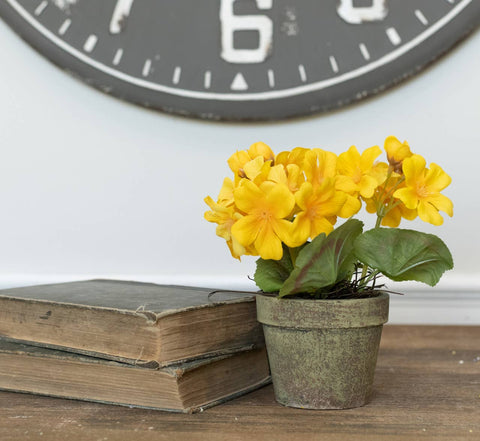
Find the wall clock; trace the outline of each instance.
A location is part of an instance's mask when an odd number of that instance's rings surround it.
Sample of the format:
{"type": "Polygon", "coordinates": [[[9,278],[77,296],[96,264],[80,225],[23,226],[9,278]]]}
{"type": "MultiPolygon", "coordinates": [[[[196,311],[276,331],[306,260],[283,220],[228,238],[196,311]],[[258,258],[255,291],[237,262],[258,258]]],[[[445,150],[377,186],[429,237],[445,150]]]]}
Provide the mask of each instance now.
{"type": "Polygon", "coordinates": [[[336,108],[383,90],[414,74],[437,58],[480,24],[480,0],[162,0],[0,0],[0,15],[20,36],[54,63],[102,91],[138,104],[174,113],[210,119],[236,119],[243,120],[278,119],[336,108]]]}

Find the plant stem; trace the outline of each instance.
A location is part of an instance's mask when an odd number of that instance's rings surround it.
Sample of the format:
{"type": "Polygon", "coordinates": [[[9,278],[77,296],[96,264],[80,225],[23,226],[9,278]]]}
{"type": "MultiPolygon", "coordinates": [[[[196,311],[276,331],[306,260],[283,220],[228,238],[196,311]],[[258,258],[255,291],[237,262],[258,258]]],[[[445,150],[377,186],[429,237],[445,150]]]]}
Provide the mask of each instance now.
{"type": "Polygon", "coordinates": [[[380,273],[379,269],[374,271],[372,271],[372,272],[365,281],[364,284],[366,285],[380,273]]]}
{"type": "Polygon", "coordinates": [[[294,248],[288,247],[289,253],[293,266],[294,268],[295,266],[296,260],[298,253],[298,249],[294,248]]]}

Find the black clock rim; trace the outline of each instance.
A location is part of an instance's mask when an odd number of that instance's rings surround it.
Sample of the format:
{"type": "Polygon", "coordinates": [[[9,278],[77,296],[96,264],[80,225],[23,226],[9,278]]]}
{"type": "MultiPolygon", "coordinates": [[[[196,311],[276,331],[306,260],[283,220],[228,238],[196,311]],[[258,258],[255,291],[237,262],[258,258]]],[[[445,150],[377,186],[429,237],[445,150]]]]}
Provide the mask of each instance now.
{"type": "Polygon", "coordinates": [[[25,21],[7,2],[0,3],[0,15],[4,20],[25,42],[58,67],[83,82],[115,98],[145,107],[177,115],[216,121],[267,121],[294,118],[335,110],[376,95],[404,82],[442,57],[480,26],[480,2],[474,1],[467,6],[447,24],[420,44],[391,62],[356,78],[345,81],[320,91],[305,93],[285,98],[278,98],[271,100],[222,101],[211,99],[187,98],[177,95],[150,90],[112,76],[87,64],[60,48],[30,25],[24,27],[25,21]],[[320,100],[328,97],[328,103],[321,104],[320,100]]]}

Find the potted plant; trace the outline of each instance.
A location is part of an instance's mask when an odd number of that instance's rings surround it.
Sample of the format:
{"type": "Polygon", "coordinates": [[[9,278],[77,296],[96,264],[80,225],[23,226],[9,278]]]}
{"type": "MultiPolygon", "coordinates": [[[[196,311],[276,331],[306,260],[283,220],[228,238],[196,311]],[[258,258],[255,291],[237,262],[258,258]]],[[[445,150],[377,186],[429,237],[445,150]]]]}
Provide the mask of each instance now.
{"type": "Polygon", "coordinates": [[[382,327],[388,319],[388,292],[378,279],[382,276],[395,281],[415,280],[434,286],[445,271],[453,267],[452,256],[444,243],[434,235],[398,227],[402,219],[411,220],[418,218],[435,226],[443,223],[439,210],[452,217],[453,203],[440,192],[451,183],[451,178],[436,164],[427,165],[424,157],[412,153],[408,144],[390,136],[384,141],[387,162],[377,161],[382,151],[377,145],[360,152],[353,146],[339,155],[320,149],[295,148],[275,155],[265,143],[254,143],[247,151],[238,151],[227,160],[234,178],[225,178],[216,202],[209,196],[205,200],[211,210],[205,213],[206,220],[217,224],[217,235],[225,239],[233,257],[239,259],[244,255],[258,256],[254,280],[261,291],[257,297],[257,316],[263,325],[276,399],[284,405],[305,408],[348,408],[361,406],[367,402],[371,391],[382,327]],[[359,219],[352,218],[363,206],[374,216],[375,226],[367,230],[359,219]],[[339,218],[347,219],[335,227],[339,218]]]}

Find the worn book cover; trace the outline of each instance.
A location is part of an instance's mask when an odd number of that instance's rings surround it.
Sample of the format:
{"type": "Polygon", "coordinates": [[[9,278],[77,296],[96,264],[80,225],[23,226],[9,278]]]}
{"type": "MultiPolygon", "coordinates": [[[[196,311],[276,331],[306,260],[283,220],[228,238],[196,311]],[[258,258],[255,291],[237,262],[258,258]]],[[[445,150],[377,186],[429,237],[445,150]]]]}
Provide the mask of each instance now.
{"type": "Polygon", "coordinates": [[[194,412],[228,400],[253,390],[271,381],[265,348],[177,364],[162,368],[141,367],[62,351],[16,343],[0,339],[0,389],[6,390],[136,407],[151,408],[179,412],[194,412]]]}
{"type": "Polygon", "coordinates": [[[135,364],[162,366],[175,362],[244,350],[263,345],[263,333],[256,319],[255,298],[253,293],[218,291],[206,288],[161,285],[127,281],[105,280],[84,281],[0,290],[0,336],[19,341],[135,364]]]}

